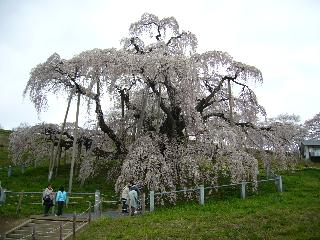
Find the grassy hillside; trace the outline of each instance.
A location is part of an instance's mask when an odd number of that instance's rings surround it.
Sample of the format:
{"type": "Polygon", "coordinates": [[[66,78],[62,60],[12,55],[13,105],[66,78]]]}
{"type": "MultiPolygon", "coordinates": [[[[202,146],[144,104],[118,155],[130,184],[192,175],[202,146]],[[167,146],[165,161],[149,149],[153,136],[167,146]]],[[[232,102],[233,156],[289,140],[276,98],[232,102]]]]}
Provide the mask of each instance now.
{"type": "Polygon", "coordinates": [[[274,191],[262,194],[253,195],[243,200],[239,198],[213,199],[206,200],[206,204],[202,207],[196,204],[191,203],[169,208],[158,209],[155,213],[128,218],[115,219],[107,218],[94,222],[81,233],[76,239],[81,240],[89,239],[93,238],[97,240],[102,239],[320,239],[320,170],[314,169],[309,169],[290,174],[285,175],[283,180],[284,186],[284,193],[278,193],[274,191]]]}
{"type": "MultiPolygon", "coordinates": [[[[18,192],[24,191],[29,192],[41,192],[46,186],[48,182],[47,180],[48,176],[48,167],[28,168],[23,175],[18,167],[13,169],[13,173],[11,177],[8,177],[7,170],[0,171],[0,178],[2,186],[11,191],[18,192]]],[[[80,182],[75,177],[73,181],[73,192],[83,192],[94,193],[97,189],[101,192],[106,200],[117,200],[118,197],[114,194],[114,182],[111,182],[102,177],[97,177],[88,180],[83,187],[80,186],[80,182]]],[[[41,214],[43,210],[41,205],[32,204],[41,202],[41,195],[24,195],[20,216],[28,216],[32,214],[41,214]]],[[[0,217],[17,217],[16,212],[17,204],[19,196],[12,194],[8,194],[7,200],[5,205],[0,207],[0,217]]],[[[69,174],[70,165],[66,165],[61,168],[57,177],[54,178],[51,182],[55,191],[62,185],[67,189],[69,180],[68,176],[69,174]]],[[[66,208],[66,212],[81,212],[87,208],[88,204],[86,201],[94,202],[94,196],[91,195],[82,199],[76,199],[77,204],[71,204],[66,208]]]]}

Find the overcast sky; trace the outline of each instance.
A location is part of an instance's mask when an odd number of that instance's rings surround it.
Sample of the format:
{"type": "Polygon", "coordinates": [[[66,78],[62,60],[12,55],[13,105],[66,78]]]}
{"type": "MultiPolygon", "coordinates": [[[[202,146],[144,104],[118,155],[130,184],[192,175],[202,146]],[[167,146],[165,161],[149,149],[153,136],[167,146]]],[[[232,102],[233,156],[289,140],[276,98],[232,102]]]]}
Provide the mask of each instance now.
{"type": "MultiPolygon", "coordinates": [[[[0,81],[1,85],[0,98],[0,125],[6,129],[11,129],[25,123],[32,125],[42,121],[57,123],[62,122],[67,100],[63,97],[50,97],[49,102],[49,109],[39,116],[27,97],[24,100],[22,94],[28,80],[31,69],[48,58],[52,53],[57,52],[61,57],[66,59],[85,50],[96,48],[120,47],[120,40],[127,35],[130,24],[140,19],[141,15],[146,12],[153,13],[160,18],[174,16],[177,20],[181,29],[193,32],[198,38],[198,51],[220,50],[227,52],[237,60],[261,69],[265,82],[255,88],[259,102],[265,107],[269,118],[284,113],[300,115],[302,123],[320,112],[319,100],[320,88],[320,1],[316,0],[285,1],[279,0],[195,0],[191,1],[167,0],[156,1],[150,0],[107,0],[103,1],[59,0],[52,1],[40,0],[0,0],[0,81]]],[[[68,121],[74,121],[75,101],[68,121]]],[[[81,123],[85,121],[83,113],[81,123]]]]}

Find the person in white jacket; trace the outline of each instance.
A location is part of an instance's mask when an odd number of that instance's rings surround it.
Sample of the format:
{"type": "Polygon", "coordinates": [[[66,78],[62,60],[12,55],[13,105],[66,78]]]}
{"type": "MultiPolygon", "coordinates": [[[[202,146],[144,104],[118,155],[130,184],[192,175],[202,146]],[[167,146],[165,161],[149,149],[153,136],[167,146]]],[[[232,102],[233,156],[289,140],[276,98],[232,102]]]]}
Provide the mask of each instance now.
{"type": "Polygon", "coordinates": [[[129,191],[130,189],[128,196],[129,194],[129,204],[131,207],[131,211],[132,215],[135,214],[139,213],[137,212],[139,205],[138,197],[140,193],[139,187],[135,184],[134,185],[133,180],[130,184],[130,186],[129,191]]]}
{"type": "Polygon", "coordinates": [[[129,196],[129,188],[127,183],[123,188],[122,191],[121,195],[122,207],[122,213],[128,213],[129,196]]]}
{"type": "Polygon", "coordinates": [[[43,200],[44,210],[44,216],[48,216],[49,211],[52,206],[53,206],[54,194],[53,189],[51,184],[48,184],[47,188],[43,191],[42,200],[43,200]]]}

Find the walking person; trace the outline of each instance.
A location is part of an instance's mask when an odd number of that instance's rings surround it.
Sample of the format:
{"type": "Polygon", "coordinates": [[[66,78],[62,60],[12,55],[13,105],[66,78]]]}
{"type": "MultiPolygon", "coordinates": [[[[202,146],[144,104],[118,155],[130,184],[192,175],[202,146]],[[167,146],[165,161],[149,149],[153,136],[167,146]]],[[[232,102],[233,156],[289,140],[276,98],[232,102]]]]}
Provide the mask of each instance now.
{"type": "Polygon", "coordinates": [[[130,190],[128,195],[129,199],[129,204],[131,207],[131,215],[137,214],[139,212],[137,212],[139,205],[138,196],[140,193],[138,186],[133,183],[133,181],[131,181],[129,190],[130,190]]]}
{"type": "Polygon", "coordinates": [[[64,190],[64,188],[62,185],[59,189],[59,190],[56,195],[56,200],[58,207],[56,216],[61,216],[63,211],[63,207],[65,204],[67,196],[67,194],[64,190]]]}
{"type": "Polygon", "coordinates": [[[49,211],[52,206],[53,206],[54,194],[53,189],[51,184],[48,184],[47,188],[43,191],[43,197],[42,195],[44,210],[44,216],[48,216],[49,215],[49,211]]]}
{"type": "Polygon", "coordinates": [[[122,207],[122,213],[128,213],[128,209],[129,197],[129,188],[127,183],[123,188],[122,191],[121,195],[122,207]]]}

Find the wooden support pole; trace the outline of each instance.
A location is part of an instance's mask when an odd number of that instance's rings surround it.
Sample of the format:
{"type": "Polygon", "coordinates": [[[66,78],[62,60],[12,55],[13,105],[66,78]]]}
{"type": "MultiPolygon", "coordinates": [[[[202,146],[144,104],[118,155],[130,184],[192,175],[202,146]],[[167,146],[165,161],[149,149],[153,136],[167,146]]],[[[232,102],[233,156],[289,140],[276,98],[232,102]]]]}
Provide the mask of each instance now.
{"type": "MultiPolygon", "coordinates": [[[[54,164],[57,162],[57,156],[59,155],[59,151],[61,151],[61,141],[62,137],[65,127],[68,114],[70,107],[71,102],[73,94],[73,90],[72,90],[69,96],[68,103],[64,119],[61,129],[61,131],[59,135],[58,144],[56,149],[54,153],[54,155],[52,161],[52,165],[50,169],[48,181],[50,181],[53,173],[54,164]]],[[[56,174],[57,176],[57,173],[56,174]]]]}
{"type": "Polygon", "coordinates": [[[77,147],[78,123],[79,112],[80,98],[80,93],[78,93],[77,106],[76,114],[76,118],[74,132],[73,148],[71,164],[70,171],[69,182],[69,186],[68,191],[71,196],[72,188],[73,176],[75,160],[77,147]]]}

